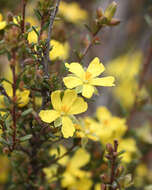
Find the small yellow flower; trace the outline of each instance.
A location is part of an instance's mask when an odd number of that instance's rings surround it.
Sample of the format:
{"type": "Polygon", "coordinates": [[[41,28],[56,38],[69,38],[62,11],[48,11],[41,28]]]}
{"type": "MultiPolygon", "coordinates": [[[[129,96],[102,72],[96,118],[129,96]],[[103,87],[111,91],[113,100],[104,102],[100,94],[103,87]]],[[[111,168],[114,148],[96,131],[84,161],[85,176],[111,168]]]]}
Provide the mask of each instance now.
{"type": "Polygon", "coordinates": [[[1,13],[0,14],[0,30],[3,30],[6,26],[7,22],[6,24],[6,21],[3,21],[3,17],[1,13]]]}
{"type": "Polygon", "coordinates": [[[1,162],[0,167],[0,184],[5,184],[7,182],[9,174],[10,165],[8,157],[1,155],[0,156],[0,164],[1,162]]]}
{"type": "MultiPolygon", "coordinates": [[[[121,104],[123,106],[128,109],[130,109],[132,106],[135,100],[135,98],[138,86],[137,79],[139,76],[140,71],[142,63],[143,57],[142,53],[139,51],[137,51],[133,53],[127,53],[118,57],[111,61],[107,64],[107,73],[114,76],[117,80],[117,85],[113,90],[114,95],[116,98],[121,104]]],[[[142,99],[146,97],[147,95],[147,93],[145,89],[143,87],[139,94],[139,98],[142,99]]]]}
{"type": "Polygon", "coordinates": [[[50,59],[52,60],[61,59],[59,60],[64,60],[68,58],[69,54],[69,44],[67,42],[63,43],[60,42],[55,40],[51,40],[52,51],[51,49],[50,54],[50,59]]]}
{"type": "Polygon", "coordinates": [[[59,14],[62,16],[68,21],[75,24],[81,23],[83,21],[87,19],[88,15],[86,11],[80,8],[79,4],[75,2],[69,3],[67,3],[63,1],[60,4],[59,10],[59,14]]]}
{"type": "Polygon", "coordinates": [[[123,155],[122,161],[126,163],[127,163],[131,162],[132,158],[133,155],[138,153],[138,152],[135,140],[132,138],[127,138],[125,139],[121,139],[123,140],[119,141],[118,151],[126,150],[125,151],[125,153],[123,155]]]}
{"type": "Polygon", "coordinates": [[[30,91],[28,90],[24,90],[22,91],[18,89],[17,90],[16,92],[17,100],[18,107],[23,107],[28,104],[30,97],[29,99],[30,91]]]}
{"type": "Polygon", "coordinates": [[[114,86],[114,77],[111,76],[99,78],[98,76],[105,70],[104,64],[100,63],[99,57],[98,59],[97,57],[93,59],[89,65],[86,71],[83,68],[79,63],[74,62],[70,64],[66,63],[65,65],[73,75],[69,75],[69,76],[63,78],[64,83],[66,87],[71,89],[77,87],[83,88],[82,89],[82,96],[86,97],[87,98],[91,98],[94,92],[95,92],[95,87],[93,86],[114,86]]]}
{"type": "Polygon", "coordinates": [[[90,173],[86,171],[81,169],[84,166],[89,162],[90,158],[90,157],[89,153],[85,150],[81,148],[77,150],[71,159],[70,158],[66,169],[63,175],[63,178],[61,182],[62,186],[63,187],[67,187],[68,189],[72,189],[74,188],[79,190],[83,189],[87,190],[90,189],[90,188],[92,184],[91,180],[89,179],[90,175],[90,173]],[[87,183],[84,182],[88,181],[87,182],[87,183]],[[80,187],[81,185],[81,189],[80,187]]]}
{"type": "MultiPolygon", "coordinates": [[[[29,90],[25,90],[27,89],[20,91],[22,90],[17,89],[16,91],[17,103],[18,107],[22,107],[26,106],[29,102],[30,98],[29,99],[30,92],[29,90]]],[[[11,84],[7,82],[3,82],[3,84],[2,82],[3,86],[7,93],[10,98],[14,97],[13,96],[12,86],[11,84]]],[[[6,108],[4,101],[4,96],[2,95],[0,95],[0,107],[1,109],[6,108]]],[[[6,112],[0,111],[1,115],[4,115],[5,113],[6,112]]]]}
{"type": "MultiPolygon", "coordinates": [[[[50,45],[52,46],[52,50],[51,50],[49,55],[51,60],[53,60],[53,61],[57,59],[62,60],[64,60],[68,58],[69,56],[69,50],[70,48],[68,43],[67,42],[63,43],[62,43],[58,41],[53,39],[53,40],[50,41],[50,45]]],[[[33,31],[29,32],[28,37],[28,41],[30,44],[33,43],[37,43],[38,39],[38,37],[36,33],[34,32],[36,31],[31,30],[33,31]]]]}
{"type": "Polygon", "coordinates": [[[75,90],[71,90],[67,89],[69,90],[65,90],[63,97],[61,101],[61,91],[59,90],[52,92],[51,97],[51,101],[54,109],[50,110],[41,110],[39,114],[39,115],[43,122],[50,123],[54,121],[59,118],[60,120],[61,118],[62,127],[62,131],[63,135],[65,138],[72,137],[75,131],[75,128],[70,116],[73,115],[79,114],[86,111],[88,106],[86,102],[83,99],[83,98],[77,96],[77,94],[75,90]]]}

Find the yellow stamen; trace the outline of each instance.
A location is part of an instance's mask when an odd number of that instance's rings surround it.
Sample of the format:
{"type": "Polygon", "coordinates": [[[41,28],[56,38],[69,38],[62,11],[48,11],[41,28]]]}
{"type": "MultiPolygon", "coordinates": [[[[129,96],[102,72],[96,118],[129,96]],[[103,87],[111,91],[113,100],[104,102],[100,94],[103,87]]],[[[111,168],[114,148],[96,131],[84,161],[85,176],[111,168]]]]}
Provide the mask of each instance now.
{"type": "Polygon", "coordinates": [[[91,79],[92,74],[90,72],[86,71],[85,76],[85,80],[87,80],[87,81],[91,79]]]}
{"type": "Polygon", "coordinates": [[[70,110],[69,109],[68,107],[64,105],[64,106],[61,107],[62,112],[66,113],[70,110]]]}

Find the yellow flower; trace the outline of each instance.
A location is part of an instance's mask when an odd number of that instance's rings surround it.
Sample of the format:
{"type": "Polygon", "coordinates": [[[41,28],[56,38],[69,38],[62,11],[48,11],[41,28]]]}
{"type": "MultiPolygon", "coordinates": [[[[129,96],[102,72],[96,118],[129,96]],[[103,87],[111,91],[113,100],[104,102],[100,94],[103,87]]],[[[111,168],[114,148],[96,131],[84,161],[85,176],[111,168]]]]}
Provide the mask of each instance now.
{"type": "Polygon", "coordinates": [[[65,65],[73,75],[68,76],[63,78],[64,83],[66,87],[71,89],[76,87],[81,89],[82,87],[82,96],[86,97],[87,98],[91,98],[94,92],[95,92],[95,87],[93,86],[114,86],[114,77],[111,76],[99,78],[98,76],[105,70],[104,64],[100,63],[99,57],[98,59],[97,57],[93,59],[86,70],[86,71],[84,70],[82,66],[78,63],[72,62],[74,63],[68,64],[66,63],[65,65]]]}
{"type": "MultiPolygon", "coordinates": [[[[45,172],[46,178],[48,181],[50,183],[56,180],[57,179],[58,165],[56,164],[54,164],[49,167],[43,169],[44,174],[45,172]]],[[[60,145],[56,148],[51,148],[49,152],[50,157],[51,156],[55,156],[55,158],[58,158],[63,156],[67,151],[64,147],[65,146],[60,145]]],[[[66,166],[66,165],[69,160],[68,156],[65,156],[61,159],[60,159],[57,161],[60,165],[65,166],[66,166]]]]}
{"type": "MultiPolygon", "coordinates": [[[[59,149],[55,148],[51,148],[49,152],[50,157],[51,156],[54,156],[55,154],[55,158],[58,158],[63,156],[67,151],[65,147],[61,145],[57,148],[59,149]]],[[[58,163],[64,166],[67,164],[68,160],[68,156],[64,156],[63,158],[58,160],[58,163]]]]}
{"type": "Polygon", "coordinates": [[[103,145],[106,145],[108,143],[113,143],[113,140],[116,139],[121,140],[127,129],[126,123],[126,119],[113,116],[112,116],[108,109],[105,107],[99,107],[96,112],[96,116],[98,120],[98,121],[88,117],[84,118],[83,122],[80,122],[80,125],[75,125],[76,129],[77,129],[76,134],[79,137],[84,138],[88,138],[95,141],[96,140],[100,141],[103,145]]]}
{"type": "Polygon", "coordinates": [[[38,39],[38,37],[34,30],[32,30],[32,31],[28,33],[28,38],[27,39],[30,44],[33,43],[37,43],[38,39]]]}
{"type": "Polygon", "coordinates": [[[143,163],[140,163],[135,170],[134,184],[136,188],[137,187],[138,188],[143,186],[145,182],[146,179],[147,181],[147,176],[150,176],[150,171],[148,169],[147,165],[143,163]]]}
{"type": "Polygon", "coordinates": [[[18,89],[17,90],[16,92],[17,100],[18,107],[23,107],[28,104],[30,97],[29,99],[30,91],[28,90],[24,90],[22,91],[18,89]]]}
{"type": "Polygon", "coordinates": [[[103,106],[99,107],[98,108],[96,112],[97,119],[100,121],[102,131],[100,133],[100,139],[104,142],[103,138],[104,139],[109,136],[109,139],[105,140],[106,141],[112,142],[115,139],[120,139],[125,133],[127,129],[126,120],[124,118],[120,118],[115,116],[112,116],[108,109],[105,107],[101,107],[103,106]],[[104,134],[108,133],[107,134],[107,135],[104,134]]]}
{"type": "Polygon", "coordinates": [[[41,110],[39,114],[39,115],[43,122],[50,123],[56,120],[57,119],[61,119],[62,127],[62,131],[63,135],[65,138],[72,137],[75,131],[74,125],[70,117],[70,116],[82,113],[86,111],[88,106],[86,102],[83,99],[83,98],[77,96],[77,94],[75,90],[71,90],[67,89],[69,90],[65,90],[62,100],[61,99],[61,91],[59,90],[52,92],[51,97],[51,101],[54,109],[50,110],[41,110]]]}
{"type": "Polygon", "coordinates": [[[69,3],[67,3],[63,1],[60,4],[59,10],[59,14],[62,16],[68,21],[72,23],[78,24],[87,19],[88,15],[86,11],[80,8],[79,4],[75,2],[69,3]]]}
{"type": "Polygon", "coordinates": [[[47,168],[43,168],[43,171],[45,175],[48,182],[50,183],[56,180],[57,179],[56,175],[57,177],[58,167],[56,164],[55,164],[51,165],[51,166],[47,168]]]}
{"type": "Polygon", "coordinates": [[[3,30],[6,26],[7,22],[6,24],[6,21],[3,21],[3,17],[1,13],[0,14],[0,30],[3,30]]]}
{"type": "Polygon", "coordinates": [[[143,57],[142,53],[139,51],[137,51],[132,54],[128,53],[120,56],[111,61],[107,64],[107,73],[108,73],[115,76],[115,77],[119,79],[124,79],[125,81],[127,76],[127,79],[132,79],[138,75],[140,70],[141,65],[143,57]]]}
{"type": "MultiPolygon", "coordinates": [[[[115,88],[114,87],[113,92],[115,96],[120,102],[124,107],[129,109],[133,105],[135,98],[138,85],[137,80],[140,70],[143,57],[142,53],[139,51],[137,51],[132,54],[128,53],[120,56],[116,58],[107,64],[107,73],[113,75],[117,80],[117,84],[115,88]]],[[[139,96],[143,99],[146,95],[147,94],[145,89],[143,88],[139,96]]]]}
{"type": "MultiPolygon", "coordinates": [[[[49,55],[51,60],[53,60],[53,61],[57,59],[62,60],[64,60],[68,58],[69,54],[69,44],[67,42],[63,43],[60,42],[56,40],[51,40],[50,43],[51,47],[52,45],[52,50],[51,50],[49,55]]],[[[38,37],[36,33],[34,32],[36,31],[31,30],[33,31],[29,32],[28,37],[28,42],[31,43],[37,43],[38,39],[38,37]]]]}
{"type": "Polygon", "coordinates": [[[7,182],[9,171],[9,160],[6,156],[0,155],[0,164],[1,162],[0,167],[0,184],[3,184],[7,182]]]}
{"type": "Polygon", "coordinates": [[[67,42],[63,43],[59,43],[61,42],[55,40],[51,40],[51,46],[53,46],[51,51],[50,52],[50,59],[52,60],[61,59],[59,60],[64,60],[68,58],[69,54],[69,44],[67,42]]]}
{"type": "Polygon", "coordinates": [[[123,140],[119,141],[118,151],[126,150],[125,151],[124,155],[123,153],[122,161],[126,163],[127,163],[131,162],[132,158],[133,155],[137,153],[138,150],[137,149],[136,143],[134,139],[132,138],[127,138],[125,139],[121,139],[123,140]]]}
{"type": "MultiPolygon", "coordinates": [[[[30,98],[29,99],[30,92],[29,90],[25,90],[27,89],[20,91],[22,90],[17,89],[16,91],[17,103],[18,107],[22,107],[26,106],[29,102],[30,98]]],[[[12,86],[11,84],[7,82],[3,82],[3,84],[2,82],[3,86],[7,93],[10,98],[14,97],[13,96],[12,86]]],[[[4,100],[4,96],[2,95],[0,95],[0,109],[6,108],[4,100]]],[[[3,115],[6,113],[2,111],[1,112],[0,110],[0,114],[3,115]]]]}
{"type": "MultiPolygon", "coordinates": [[[[4,96],[2,95],[0,95],[0,109],[5,109],[4,96]]],[[[0,115],[1,113],[2,117],[5,113],[6,112],[0,111],[0,115]]]]}
{"type": "Polygon", "coordinates": [[[75,189],[79,190],[83,189],[86,190],[90,189],[90,188],[92,184],[91,180],[89,179],[90,175],[90,173],[84,170],[80,169],[88,163],[90,159],[90,157],[89,153],[85,150],[81,148],[75,152],[75,153],[72,158],[70,158],[66,169],[63,175],[63,178],[61,182],[63,188],[67,187],[69,189],[75,189]]]}
{"type": "Polygon", "coordinates": [[[100,128],[99,124],[92,119],[88,117],[84,118],[81,122],[80,120],[80,124],[75,124],[76,132],[76,136],[78,137],[91,139],[91,140],[95,141],[99,140],[98,132],[100,129],[100,128]]]}

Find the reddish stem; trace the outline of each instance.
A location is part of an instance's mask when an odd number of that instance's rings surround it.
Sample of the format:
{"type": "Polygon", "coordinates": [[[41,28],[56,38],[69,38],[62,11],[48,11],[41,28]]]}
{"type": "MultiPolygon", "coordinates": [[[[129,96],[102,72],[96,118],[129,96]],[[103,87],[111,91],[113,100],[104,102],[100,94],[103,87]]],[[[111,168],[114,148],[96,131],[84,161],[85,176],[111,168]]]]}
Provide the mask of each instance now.
{"type": "Polygon", "coordinates": [[[16,78],[15,63],[15,58],[16,56],[14,51],[13,53],[13,63],[11,67],[12,71],[13,78],[13,82],[12,86],[13,90],[13,106],[12,111],[13,125],[13,142],[12,149],[13,151],[16,145],[16,78]]]}
{"type": "Polygon", "coordinates": [[[25,31],[25,16],[26,8],[26,4],[25,0],[22,0],[22,15],[21,28],[23,34],[25,31]]]}

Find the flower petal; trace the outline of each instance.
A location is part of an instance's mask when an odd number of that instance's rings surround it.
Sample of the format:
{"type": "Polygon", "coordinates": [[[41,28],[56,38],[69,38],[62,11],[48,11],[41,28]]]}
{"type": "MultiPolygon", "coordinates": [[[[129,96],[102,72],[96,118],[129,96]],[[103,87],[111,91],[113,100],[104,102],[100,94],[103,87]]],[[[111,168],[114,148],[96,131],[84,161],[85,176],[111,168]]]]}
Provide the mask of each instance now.
{"type": "Polygon", "coordinates": [[[21,107],[23,107],[27,105],[30,99],[29,97],[30,93],[30,92],[31,91],[27,90],[20,91],[18,88],[16,92],[18,106],[21,107]]]}
{"type": "Polygon", "coordinates": [[[66,87],[71,89],[76,87],[82,85],[82,83],[81,79],[77,78],[79,77],[74,77],[70,76],[69,77],[65,77],[64,76],[63,81],[66,87]]]}
{"type": "Polygon", "coordinates": [[[75,153],[73,157],[71,158],[70,163],[72,168],[78,168],[78,169],[85,165],[89,162],[90,158],[90,156],[88,152],[84,149],[83,148],[79,148],[75,153]]]}
{"type": "Polygon", "coordinates": [[[62,117],[62,131],[63,135],[65,138],[72,137],[75,131],[75,128],[70,118],[68,117],[62,117]]]}
{"type": "Polygon", "coordinates": [[[78,114],[82,113],[86,111],[88,107],[87,102],[85,102],[83,98],[79,97],[78,97],[72,105],[68,113],[69,114],[78,114]]]}
{"type": "Polygon", "coordinates": [[[54,121],[59,117],[60,117],[60,115],[57,111],[53,110],[43,110],[41,111],[40,111],[39,115],[42,121],[47,122],[45,123],[50,123],[54,121]]]}
{"type": "Polygon", "coordinates": [[[86,84],[84,86],[83,84],[82,96],[86,97],[87,98],[91,98],[94,92],[94,87],[90,85],[86,84]]]}
{"type": "Polygon", "coordinates": [[[73,104],[77,97],[77,94],[75,90],[73,90],[67,89],[66,91],[65,89],[64,95],[62,101],[62,107],[65,107],[70,108],[72,104],[73,104]]]}
{"type": "Polygon", "coordinates": [[[1,21],[0,24],[0,30],[4,29],[5,28],[7,24],[6,21],[1,21]]]}
{"type": "Polygon", "coordinates": [[[90,83],[91,85],[102,86],[116,86],[114,84],[115,78],[111,76],[107,76],[109,77],[96,78],[92,79],[90,83]]]}
{"type": "Polygon", "coordinates": [[[87,72],[91,73],[93,77],[99,76],[105,69],[104,65],[101,63],[100,62],[99,58],[95,57],[97,58],[94,58],[91,62],[88,67],[87,72]]]}
{"type": "Polygon", "coordinates": [[[70,64],[67,64],[66,62],[65,66],[69,69],[69,72],[74,73],[74,74],[82,79],[84,77],[85,73],[83,68],[81,64],[74,62],[70,64]]]}
{"type": "Polygon", "coordinates": [[[61,103],[62,105],[61,100],[60,94],[61,96],[61,91],[59,90],[55,90],[57,91],[52,92],[51,97],[51,101],[54,109],[56,110],[60,110],[61,108],[61,103]]]}

